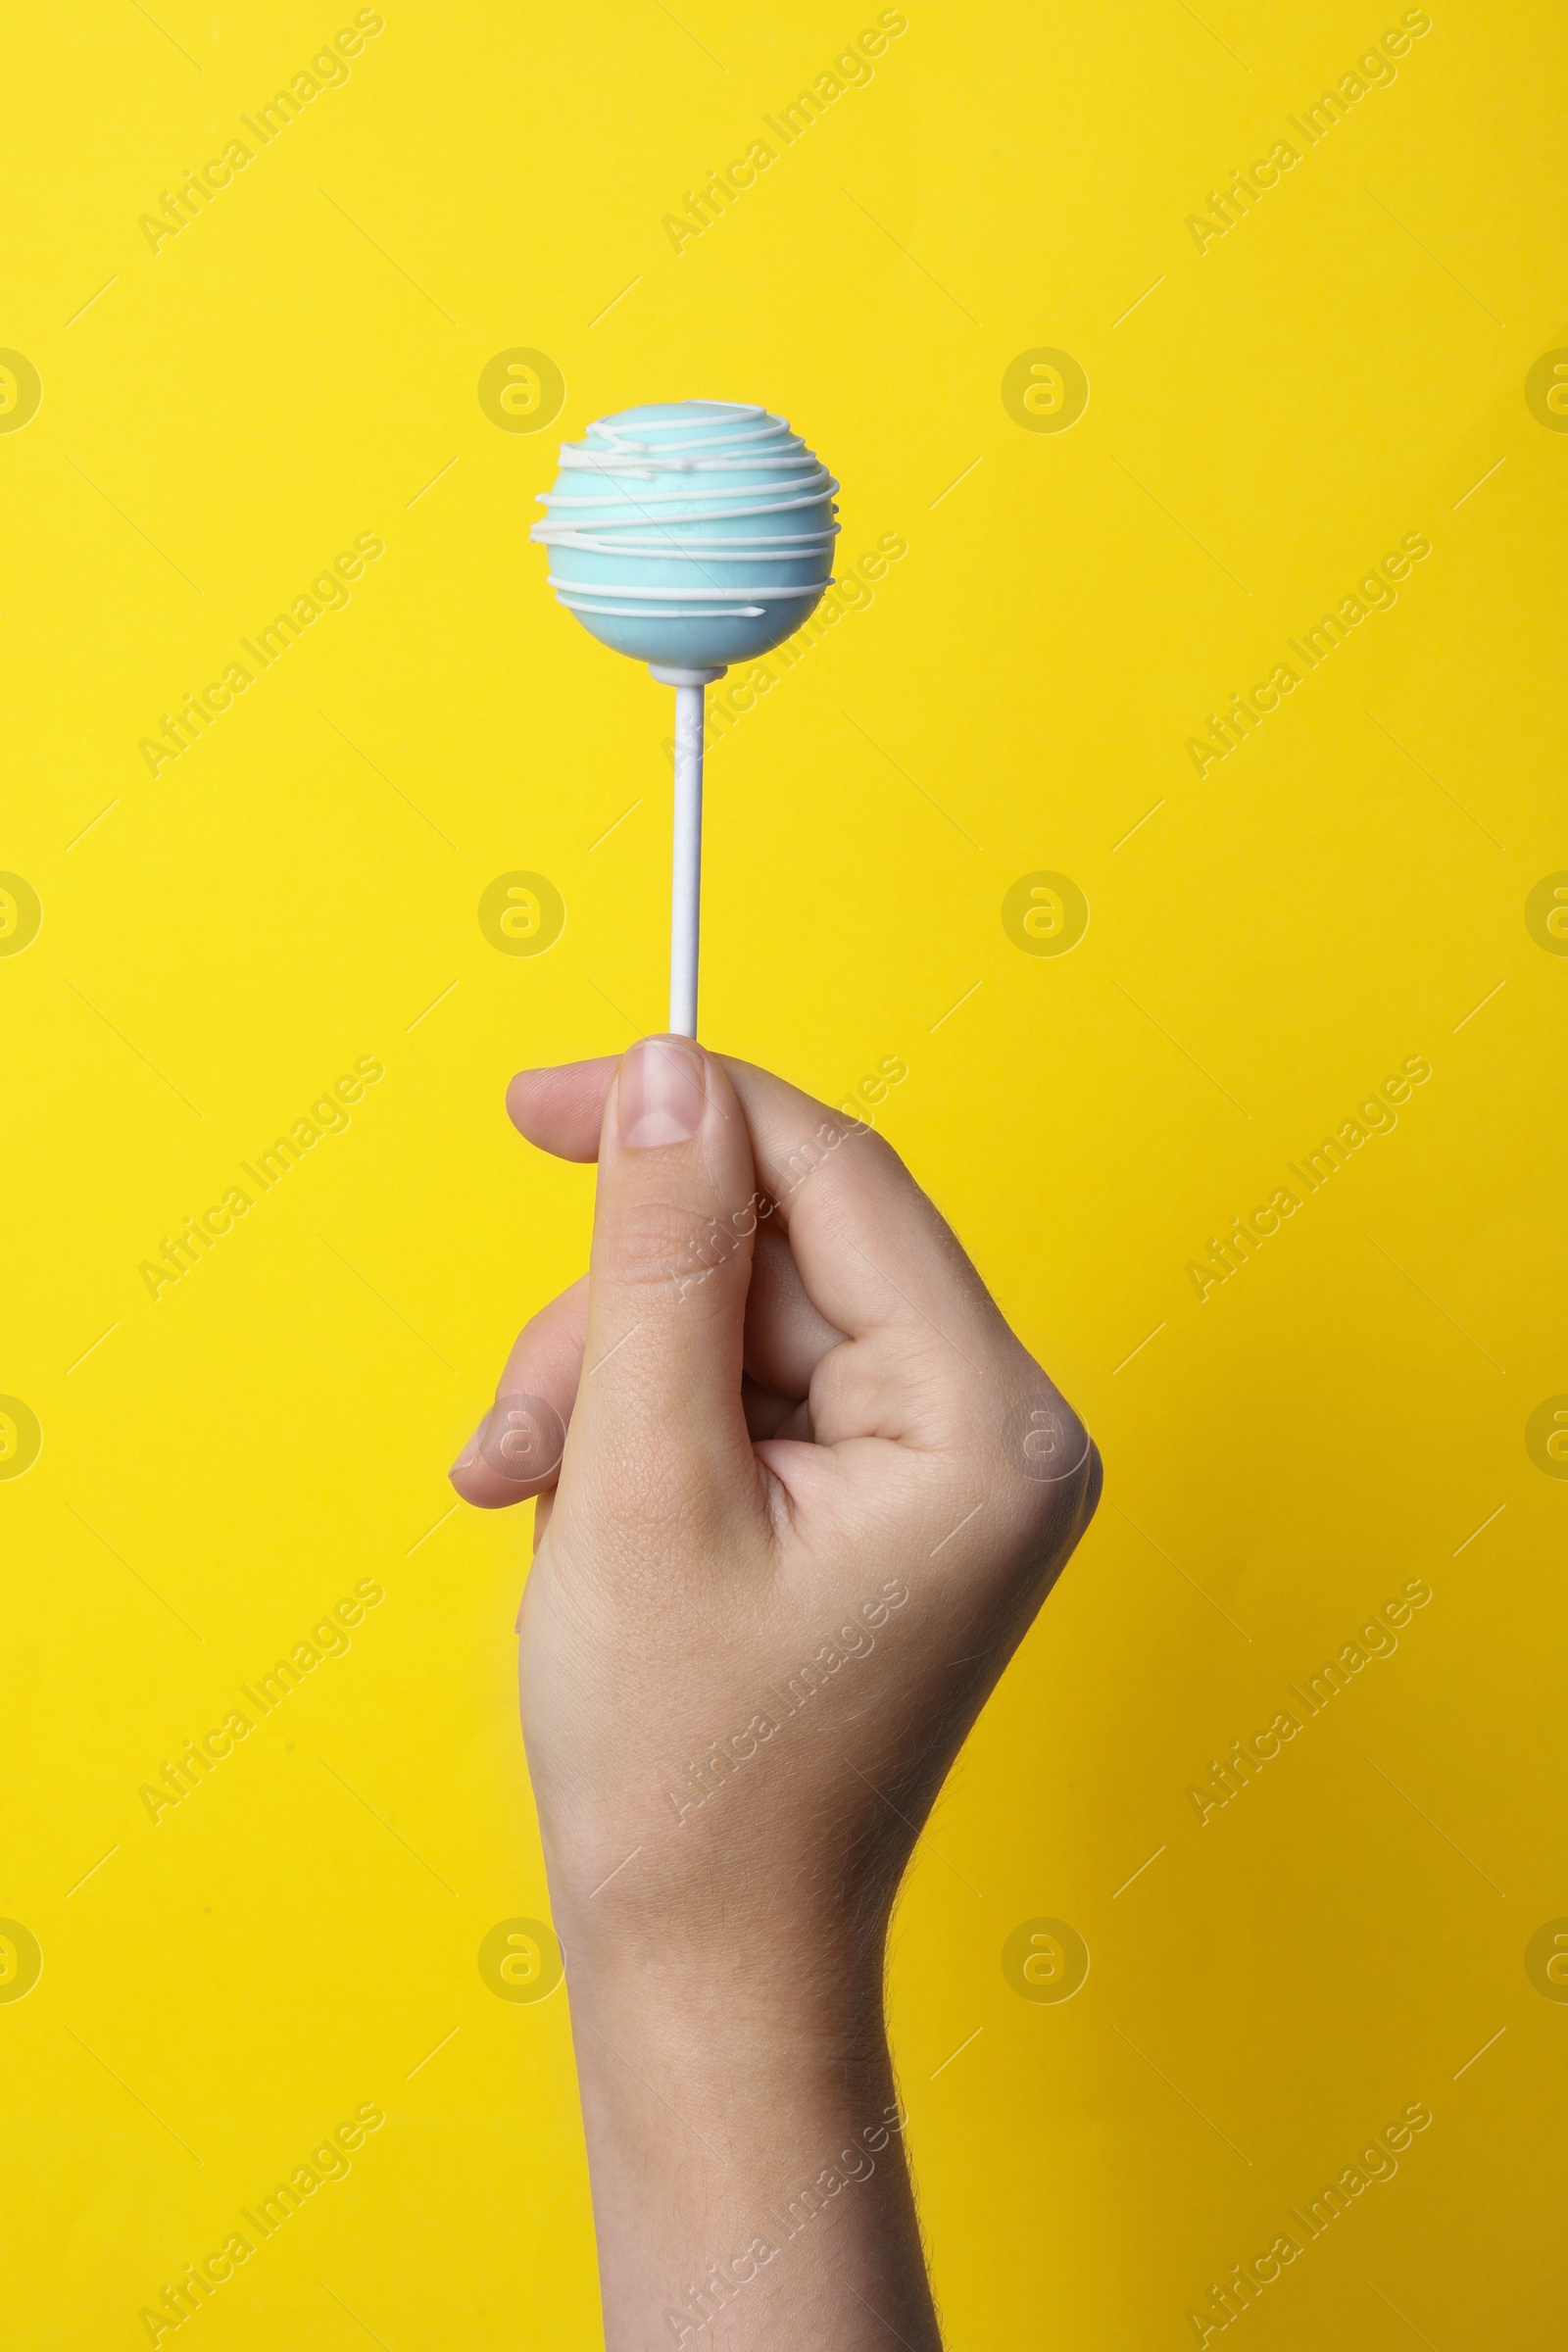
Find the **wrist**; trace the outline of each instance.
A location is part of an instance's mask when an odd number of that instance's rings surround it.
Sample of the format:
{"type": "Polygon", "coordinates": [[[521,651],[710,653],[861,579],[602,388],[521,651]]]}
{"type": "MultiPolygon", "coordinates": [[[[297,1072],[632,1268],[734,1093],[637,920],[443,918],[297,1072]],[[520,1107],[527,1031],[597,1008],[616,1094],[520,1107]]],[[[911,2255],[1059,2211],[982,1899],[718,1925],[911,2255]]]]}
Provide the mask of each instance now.
{"type": "Polygon", "coordinates": [[[812,1875],[804,1858],[775,1852],[763,1859],[740,1840],[672,1853],[654,1837],[593,1886],[577,1860],[582,1850],[613,1855],[621,1837],[562,1839],[546,1830],[545,1848],[554,1921],[566,1960],[574,2007],[586,2001],[635,2013],[652,2027],[697,2016],[721,2033],[735,2020],[751,2034],[817,2039],[863,2032],[862,2020],[880,2021],[891,1888],[878,1882],[854,1884],[844,1870],[812,1875]]]}
{"type": "Polygon", "coordinates": [[[937,2352],[906,2173],[904,2128],[883,2023],[879,1973],[797,1970],[794,1981],[750,1982],[738,1969],[598,1943],[568,1951],[568,1988],[601,2250],[608,2345],[617,2352],[670,2339],[695,2352],[722,2315],[739,2330],[732,2340],[830,2342],[857,2352],[885,2341],[884,2313],[915,2352],[937,2352]]]}
{"type": "Polygon", "coordinates": [[[813,2074],[885,2064],[882,1937],[862,1941],[773,1925],[767,1936],[732,1932],[728,1941],[708,1941],[585,1921],[568,1906],[564,1923],[558,1917],[573,2015],[627,2047],[676,2063],[752,2076],[773,2069],[809,2069],[813,2074]]]}

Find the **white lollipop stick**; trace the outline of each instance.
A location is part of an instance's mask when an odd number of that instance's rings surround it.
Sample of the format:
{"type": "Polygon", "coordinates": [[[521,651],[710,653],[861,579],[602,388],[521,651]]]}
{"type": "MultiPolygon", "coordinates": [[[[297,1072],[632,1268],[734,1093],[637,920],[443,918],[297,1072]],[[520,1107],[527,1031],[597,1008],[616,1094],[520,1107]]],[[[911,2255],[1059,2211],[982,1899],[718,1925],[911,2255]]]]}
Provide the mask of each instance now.
{"type": "Polygon", "coordinates": [[[651,674],[657,681],[674,686],[676,701],[672,865],[669,1033],[695,1039],[697,1030],[703,796],[704,711],[706,686],[725,674],[724,666],[688,670],[650,663],[651,674]]]}

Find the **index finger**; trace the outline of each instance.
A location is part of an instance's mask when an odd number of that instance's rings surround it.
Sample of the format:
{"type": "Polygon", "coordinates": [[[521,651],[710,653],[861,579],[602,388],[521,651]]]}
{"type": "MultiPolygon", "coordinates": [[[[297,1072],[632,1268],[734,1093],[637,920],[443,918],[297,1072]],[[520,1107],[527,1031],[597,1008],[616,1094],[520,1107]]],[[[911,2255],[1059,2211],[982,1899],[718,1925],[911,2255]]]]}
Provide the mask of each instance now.
{"type": "Polygon", "coordinates": [[[829,1322],[855,1339],[900,1324],[935,1331],[967,1358],[972,1346],[1006,1330],[999,1311],[949,1224],[886,1140],[761,1068],[727,1057],[725,1064],[749,1121],[760,1178],[773,1200],[808,1297],[829,1322]]]}
{"type": "MultiPolygon", "coordinates": [[[[993,1336],[1004,1324],[982,1282],[946,1222],[886,1141],[776,1076],[738,1058],[719,1056],[747,1114],[760,1184],[775,1203],[810,1301],[830,1325],[854,1338],[901,1322],[935,1329],[965,1353],[959,1333],[993,1336]]],[[[508,1091],[508,1113],[528,1139],[565,1158],[592,1159],[615,1060],[608,1057],[516,1074],[508,1091]]]]}

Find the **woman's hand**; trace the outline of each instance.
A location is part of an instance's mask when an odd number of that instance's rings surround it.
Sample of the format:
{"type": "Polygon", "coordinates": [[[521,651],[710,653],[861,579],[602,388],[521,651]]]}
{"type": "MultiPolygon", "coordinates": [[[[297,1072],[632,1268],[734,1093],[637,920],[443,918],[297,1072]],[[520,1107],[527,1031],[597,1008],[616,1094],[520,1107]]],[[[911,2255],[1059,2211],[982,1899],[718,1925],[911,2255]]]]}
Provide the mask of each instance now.
{"type": "Polygon", "coordinates": [[[1099,1460],[1079,1420],[1008,1329],[954,1236],[886,1144],[768,1074],[675,1039],[649,1039],[623,1057],[517,1077],[508,1104],[523,1134],[564,1157],[600,1160],[591,1273],[533,1319],[513,1348],[491,1412],[452,1473],[459,1494],[488,1508],[538,1494],[538,1549],[519,1617],[523,1725],[559,1931],[567,1956],[612,2350],[687,2342],[853,2346],[938,2343],[909,2202],[881,2019],[882,1947],[893,1897],[922,1822],[968,1728],[1094,1511],[1099,1460]]]}

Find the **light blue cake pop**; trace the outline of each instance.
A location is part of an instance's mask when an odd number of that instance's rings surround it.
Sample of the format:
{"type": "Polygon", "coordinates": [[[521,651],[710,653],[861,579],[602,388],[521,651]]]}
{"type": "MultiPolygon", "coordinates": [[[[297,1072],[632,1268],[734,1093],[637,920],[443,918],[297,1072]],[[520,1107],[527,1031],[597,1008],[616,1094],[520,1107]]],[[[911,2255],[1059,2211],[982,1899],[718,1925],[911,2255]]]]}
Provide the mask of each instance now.
{"type": "Polygon", "coordinates": [[[690,401],[635,407],[594,422],[583,442],[563,446],[557,484],[540,498],[548,515],[530,533],[551,551],[550,586],[590,632],[611,648],[665,671],[713,672],[768,652],[802,626],[830,583],[838,483],[787,423],[760,407],[726,402],[690,401]]]}

